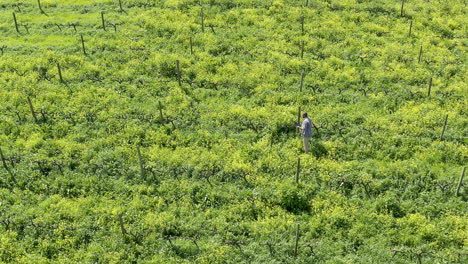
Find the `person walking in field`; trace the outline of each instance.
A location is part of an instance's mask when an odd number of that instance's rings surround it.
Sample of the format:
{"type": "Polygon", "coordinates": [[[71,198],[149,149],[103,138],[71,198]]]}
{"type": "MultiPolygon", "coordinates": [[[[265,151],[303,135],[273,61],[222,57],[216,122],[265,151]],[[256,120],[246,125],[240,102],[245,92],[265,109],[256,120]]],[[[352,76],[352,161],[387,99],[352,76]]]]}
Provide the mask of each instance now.
{"type": "Polygon", "coordinates": [[[297,125],[297,127],[301,129],[301,135],[303,140],[303,144],[305,153],[308,153],[310,148],[310,140],[312,136],[312,128],[313,124],[311,120],[306,112],[304,112],[302,116],[304,119],[301,126],[297,125]]]}

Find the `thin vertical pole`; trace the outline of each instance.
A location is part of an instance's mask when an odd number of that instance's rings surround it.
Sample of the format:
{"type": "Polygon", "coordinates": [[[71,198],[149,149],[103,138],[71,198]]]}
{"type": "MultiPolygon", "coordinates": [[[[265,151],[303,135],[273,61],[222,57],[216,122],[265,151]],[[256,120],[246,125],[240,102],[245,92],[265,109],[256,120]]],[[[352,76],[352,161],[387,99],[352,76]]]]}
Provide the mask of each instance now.
{"type": "Polygon", "coordinates": [[[443,137],[446,129],[448,117],[448,114],[446,114],[445,118],[442,132],[440,138],[440,140],[443,140],[443,137]]]}
{"type": "Polygon", "coordinates": [[[191,35],[189,40],[190,42],[190,54],[193,55],[193,40],[191,35]]]}
{"type": "Polygon", "coordinates": [[[401,11],[400,15],[403,16],[404,14],[404,6],[405,0],[402,0],[401,9],[401,11]]]}
{"type": "Polygon", "coordinates": [[[305,19],[303,15],[301,18],[301,32],[303,36],[305,32],[304,27],[304,21],[305,19]]]}
{"type": "Polygon", "coordinates": [[[46,14],[45,13],[42,8],[40,0],[37,0],[39,9],[42,14],[46,14]]]}
{"type": "Polygon", "coordinates": [[[104,31],[106,31],[105,20],[104,16],[104,12],[101,12],[102,28],[103,26],[104,31]]]}
{"type": "Polygon", "coordinates": [[[181,73],[179,60],[176,60],[177,73],[177,77],[179,86],[181,86],[181,73]]]}
{"type": "Polygon", "coordinates": [[[299,224],[297,224],[296,229],[295,247],[294,250],[294,257],[297,257],[298,253],[298,248],[300,233],[300,228],[299,224]]]}
{"type": "Polygon", "coordinates": [[[11,172],[6,163],[6,160],[4,156],[1,147],[0,150],[0,157],[2,161],[3,166],[5,169],[9,174],[12,178],[14,181],[15,179],[13,173],[11,172]]]}
{"type": "Polygon", "coordinates": [[[85,42],[82,34],[80,35],[81,39],[83,54],[86,56],[87,55],[85,47],[85,42]]]}
{"type": "Polygon", "coordinates": [[[300,89],[300,93],[301,91],[302,93],[304,80],[305,74],[304,70],[301,74],[300,89]]]}
{"type": "Polygon", "coordinates": [[[431,93],[432,83],[432,75],[429,79],[428,86],[428,95],[427,96],[429,97],[431,93]]]}
{"type": "Polygon", "coordinates": [[[20,33],[18,25],[16,15],[14,11],[13,13],[12,13],[15,25],[15,26],[17,33],[20,33]]]}
{"type": "Polygon", "coordinates": [[[204,17],[204,10],[202,6],[201,8],[201,14],[200,12],[201,18],[202,31],[203,33],[205,32],[204,17]]]}
{"type": "Polygon", "coordinates": [[[410,38],[412,31],[413,21],[410,21],[409,33],[408,35],[410,38]]]}
{"type": "Polygon", "coordinates": [[[137,151],[139,163],[141,174],[141,176],[144,180],[145,178],[145,173],[142,157],[140,147],[141,146],[137,145],[137,151]]]}
{"type": "MultiPolygon", "coordinates": [[[[301,113],[301,108],[299,105],[298,109],[297,118],[297,123],[301,124],[300,123],[301,113]]],[[[299,128],[297,128],[298,133],[299,132],[299,128]]],[[[299,135],[300,137],[300,134],[299,135]]]]}
{"type": "Polygon", "coordinates": [[[420,63],[422,56],[423,49],[422,45],[421,45],[418,58],[418,63],[420,63]]]}
{"type": "Polygon", "coordinates": [[[35,112],[34,109],[33,105],[29,96],[27,98],[28,103],[30,107],[31,112],[36,123],[38,123],[38,120],[35,112]]]}
{"type": "Polygon", "coordinates": [[[301,58],[303,58],[304,52],[304,45],[305,45],[303,40],[302,42],[301,40],[301,58]]]}
{"type": "Polygon", "coordinates": [[[159,108],[160,120],[163,121],[163,117],[162,106],[162,104],[160,100],[158,103],[159,108]]]}
{"type": "Polygon", "coordinates": [[[122,5],[122,0],[119,0],[119,5],[120,11],[124,12],[122,11],[124,11],[122,5]]]}
{"type": "Polygon", "coordinates": [[[64,82],[62,75],[60,64],[61,63],[57,62],[57,67],[60,80],[61,83],[65,83],[64,82]]]}
{"type": "Polygon", "coordinates": [[[466,170],[466,166],[464,166],[460,177],[459,180],[455,193],[455,196],[458,196],[460,189],[462,185],[466,170]]]}
{"type": "Polygon", "coordinates": [[[299,179],[300,173],[301,168],[300,157],[298,157],[297,165],[296,174],[296,178],[295,180],[297,185],[299,183],[299,179]]]}

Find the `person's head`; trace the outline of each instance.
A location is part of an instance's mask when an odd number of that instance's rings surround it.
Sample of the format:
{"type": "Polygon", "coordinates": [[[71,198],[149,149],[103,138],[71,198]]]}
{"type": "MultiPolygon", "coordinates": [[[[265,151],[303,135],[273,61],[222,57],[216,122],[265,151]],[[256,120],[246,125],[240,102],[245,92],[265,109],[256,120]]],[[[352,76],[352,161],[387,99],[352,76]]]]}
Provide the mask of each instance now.
{"type": "Polygon", "coordinates": [[[307,118],[308,116],[308,115],[305,111],[302,115],[303,118],[307,118]]]}

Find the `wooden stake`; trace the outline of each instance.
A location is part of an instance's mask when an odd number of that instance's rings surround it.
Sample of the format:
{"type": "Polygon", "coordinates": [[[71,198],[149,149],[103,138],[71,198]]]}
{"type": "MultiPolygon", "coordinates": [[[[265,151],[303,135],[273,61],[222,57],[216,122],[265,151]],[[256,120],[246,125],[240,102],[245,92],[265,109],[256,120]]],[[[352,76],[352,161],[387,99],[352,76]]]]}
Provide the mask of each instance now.
{"type": "Polygon", "coordinates": [[[40,0],[37,0],[39,9],[42,14],[46,14],[45,13],[42,8],[40,0]]]}
{"type": "Polygon", "coordinates": [[[123,219],[123,215],[121,212],[118,216],[119,224],[121,229],[122,235],[126,236],[128,233],[124,226],[123,219]]]}
{"type": "Polygon", "coordinates": [[[418,62],[419,63],[420,63],[422,56],[423,49],[422,45],[421,45],[419,53],[418,62]]]}
{"type": "Polygon", "coordinates": [[[404,6],[405,0],[402,0],[401,9],[401,11],[400,15],[403,16],[404,14],[404,6]]]}
{"type": "Polygon", "coordinates": [[[303,58],[304,52],[304,41],[301,41],[301,60],[303,58]]]}
{"type": "Polygon", "coordinates": [[[301,171],[300,157],[298,157],[297,165],[296,174],[296,178],[295,180],[297,185],[299,183],[300,169],[301,171]]]}
{"type": "Polygon", "coordinates": [[[141,154],[140,146],[138,144],[137,146],[137,151],[139,163],[141,174],[141,176],[144,180],[145,178],[145,173],[144,166],[141,154]]]}
{"type": "Polygon", "coordinates": [[[104,12],[101,12],[102,28],[103,26],[104,31],[106,31],[105,20],[104,16],[104,12]]]}
{"type": "Polygon", "coordinates": [[[20,33],[18,25],[16,15],[14,11],[13,13],[12,13],[15,25],[15,26],[17,33],[20,33]]]}
{"type": "Polygon", "coordinates": [[[181,86],[181,73],[179,60],[176,60],[177,73],[177,77],[179,86],[181,86]]]}
{"type": "Polygon", "coordinates": [[[12,178],[14,180],[15,180],[14,176],[10,169],[8,168],[5,157],[4,156],[1,147],[0,150],[0,157],[2,161],[3,166],[5,169],[9,174],[12,178]]]}
{"type": "Polygon", "coordinates": [[[158,103],[159,106],[160,120],[163,121],[163,117],[162,106],[162,104],[160,100],[158,103]]]}
{"type": "Polygon", "coordinates": [[[63,78],[62,75],[60,64],[61,63],[57,62],[57,67],[60,80],[61,83],[65,83],[63,78]]]}
{"type": "Polygon", "coordinates": [[[303,36],[305,32],[304,27],[304,21],[305,19],[303,15],[301,18],[301,32],[303,36]]]}
{"type": "Polygon", "coordinates": [[[204,10],[202,6],[201,8],[201,14],[200,12],[201,18],[202,31],[203,33],[205,32],[204,17],[204,10]]]}
{"type": "MultiPolygon", "coordinates": [[[[299,105],[298,109],[297,122],[298,123],[300,124],[301,112],[301,108],[299,105]]],[[[299,128],[297,128],[298,133],[299,132],[299,128]]],[[[299,135],[300,137],[300,134],[299,135]]]]}
{"type": "Polygon", "coordinates": [[[300,89],[300,93],[301,91],[302,93],[304,80],[305,74],[304,70],[301,74],[300,89]]]}
{"type": "Polygon", "coordinates": [[[440,140],[443,140],[443,137],[446,129],[448,117],[448,114],[446,114],[445,118],[442,132],[440,138],[440,140]]]}
{"type": "Polygon", "coordinates": [[[31,112],[36,123],[38,123],[38,120],[35,112],[34,109],[33,105],[29,96],[27,97],[28,103],[30,107],[31,112]]]}
{"type": "Polygon", "coordinates": [[[432,75],[429,79],[428,84],[428,95],[426,96],[430,97],[432,84],[432,75]]]}
{"type": "Polygon", "coordinates": [[[88,54],[86,52],[84,39],[82,34],[79,36],[81,37],[82,49],[84,55],[86,56],[88,54]]]}
{"type": "Polygon", "coordinates": [[[125,12],[123,9],[122,4],[122,0],[119,0],[119,5],[120,11],[125,12]]]}
{"type": "Polygon", "coordinates": [[[294,257],[297,257],[298,253],[298,247],[300,232],[300,228],[299,224],[297,224],[296,229],[295,247],[294,250],[294,257]]]}
{"type": "Polygon", "coordinates": [[[190,44],[190,54],[193,55],[193,40],[191,35],[189,40],[190,44]]]}
{"type": "Polygon", "coordinates": [[[466,170],[466,166],[464,166],[460,177],[459,180],[455,193],[455,196],[458,196],[459,194],[460,189],[462,185],[466,170]]]}
{"type": "Polygon", "coordinates": [[[411,37],[413,22],[414,21],[410,21],[409,33],[408,36],[411,37]]]}

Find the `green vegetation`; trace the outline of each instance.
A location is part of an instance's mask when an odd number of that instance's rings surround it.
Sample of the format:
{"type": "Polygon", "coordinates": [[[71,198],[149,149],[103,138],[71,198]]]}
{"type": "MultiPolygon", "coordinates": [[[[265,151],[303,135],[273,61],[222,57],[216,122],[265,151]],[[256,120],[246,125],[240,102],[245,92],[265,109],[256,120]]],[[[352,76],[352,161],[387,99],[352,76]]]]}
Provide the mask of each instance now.
{"type": "Polygon", "coordinates": [[[427,0],[390,1],[384,0],[123,0],[84,0],[69,1],[49,0],[32,0],[2,0],[0,7],[0,199],[0,263],[467,263],[468,225],[466,184],[458,184],[468,157],[466,1],[459,0],[441,1],[427,0]],[[312,141],[313,154],[303,154],[295,126],[299,109],[307,111],[318,128],[312,141]]]}

